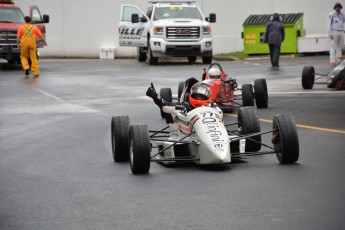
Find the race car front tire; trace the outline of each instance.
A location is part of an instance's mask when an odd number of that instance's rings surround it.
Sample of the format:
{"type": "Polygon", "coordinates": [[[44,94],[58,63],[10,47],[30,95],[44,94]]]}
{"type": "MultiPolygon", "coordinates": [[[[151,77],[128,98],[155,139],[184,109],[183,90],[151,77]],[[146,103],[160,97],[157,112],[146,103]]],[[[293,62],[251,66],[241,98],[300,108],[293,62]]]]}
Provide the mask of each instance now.
{"type": "Polygon", "coordinates": [[[302,87],[305,89],[312,89],[314,84],[315,78],[315,70],[313,66],[306,66],[303,68],[302,75],[302,87]]]}
{"type": "Polygon", "coordinates": [[[132,125],[130,128],[130,152],[129,156],[130,162],[130,167],[133,174],[145,174],[149,172],[150,168],[150,142],[148,133],[148,129],[147,125],[132,125]]]}
{"type": "Polygon", "coordinates": [[[267,108],[268,106],[268,94],[266,80],[264,79],[257,79],[254,81],[254,85],[255,99],[257,108],[267,108]]]}
{"type": "MultiPolygon", "coordinates": [[[[243,135],[260,132],[261,130],[259,119],[256,111],[255,107],[249,106],[247,107],[243,107],[238,110],[238,127],[239,135],[243,135]]],[[[246,138],[245,152],[255,152],[260,150],[261,148],[261,135],[260,135],[249,138],[246,138]]],[[[238,153],[239,151],[239,142],[237,141],[235,142],[231,142],[230,145],[230,149],[232,153],[238,153]]]]}
{"type": "Polygon", "coordinates": [[[123,162],[128,161],[129,157],[129,148],[130,126],[130,120],[128,116],[113,116],[111,122],[111,134],[112,150],[113,160],[116,162],[123,162]]]}
{"type": "Polygon", "coordinates": [[[180,81],[182,82],[179,82],[178,89],[178,96],[179,100],[181,100],[181,96],[183,91],[185,82],[184,81],[180,81]]]}
{"type": "Polygon", "coordinates": [[[252,84],[243,84],[241,89],[242,91],[242,102],[244,107],[247,106],[254,106],[254,96],[252,84]]]}
{"type": "Polygon", "coordinates": [[[299,142],[298,135],[295,122],[291,115],[287,116],[281,115],[275,115],[273,119],[273,134],[272,141],[278,160],[281,164],[288,164],[295,163],[299,158],[299,142]]]}
{"type": "MultiPolygon", "coordinates": [[[[171,88],[161,88],[160,91],[160,97],[165,100],[164,101],[168,102],[172,102],[172,92],[171,88]]],[[[161,117],[164,118],[168,118],[166,117],[171,115],[166,113],[161,109],[160,108],[161,117]]]]}

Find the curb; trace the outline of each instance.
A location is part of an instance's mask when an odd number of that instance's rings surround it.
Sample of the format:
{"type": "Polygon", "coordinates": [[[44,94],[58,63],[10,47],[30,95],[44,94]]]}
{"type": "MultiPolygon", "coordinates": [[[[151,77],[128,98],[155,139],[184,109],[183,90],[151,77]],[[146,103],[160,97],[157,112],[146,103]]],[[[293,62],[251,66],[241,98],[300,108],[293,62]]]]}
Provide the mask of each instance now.
{"type": "Polygon", "coordinates": [[[220,61],[241,61],[241,59],[239,58],[228,56],[213,56],[213,60],[220,61]]]}

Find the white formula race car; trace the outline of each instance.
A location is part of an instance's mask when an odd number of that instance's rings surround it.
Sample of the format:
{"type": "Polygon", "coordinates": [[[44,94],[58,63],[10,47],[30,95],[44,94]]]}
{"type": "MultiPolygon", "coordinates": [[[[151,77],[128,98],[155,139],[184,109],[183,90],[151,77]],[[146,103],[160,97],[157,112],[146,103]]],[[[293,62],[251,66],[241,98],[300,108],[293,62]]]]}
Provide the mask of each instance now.
{"type": "Polygon", "coordinates": [[[111,137],[113,158],[115,162],[129,161],[131,170],[133,174],[145,174],[149,172],[150,168],[150,162],[159,162],[165,164],[175,164],[181,162],[192,162],[202,165],[229,164],[234,159],[240,159],[245,156],[268,154],[275,153],[280,163],[285,164],[295,163],[299,157],[299,142],[295,122],[291,115],[286,116],[282,115],[275,115],[273,119],[273,126],[272,130],[261,132],[259,120],[257,113],[254,107],[243,107],[239,109],[237,122],[225,125],[223,122],[223,112],[216,106],[205,106],[199,107],[187,112],[182,105],[176,105],[177,114],[176,112],[175,122],[160,130],[156,131],[148,129],[147,125],[130,125],[130,120],[128,116],[113,116],[111,122],[111,137]],[[272,146],[261,143],[261,135],[272,133],[272,146]],[[267,149],[265,152],[260,152],[262,145],[267,149]],[[238,126],[233,130],[229,129],[234,126],[238,126]]]}

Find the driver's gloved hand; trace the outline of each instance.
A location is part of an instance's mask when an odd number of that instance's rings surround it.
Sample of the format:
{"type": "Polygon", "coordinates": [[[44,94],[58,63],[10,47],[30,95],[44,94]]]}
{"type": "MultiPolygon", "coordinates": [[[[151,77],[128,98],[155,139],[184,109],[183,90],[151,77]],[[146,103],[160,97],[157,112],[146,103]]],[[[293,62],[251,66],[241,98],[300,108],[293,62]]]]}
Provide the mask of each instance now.
{"type": "Polygon", "coordinates": [[[158,95],[153,85],[153,83],[151,83],[151,87],[148,88],[146,92],[146,95],[152,98],[153,98],[153,99],[158,97],[158,95]]]}

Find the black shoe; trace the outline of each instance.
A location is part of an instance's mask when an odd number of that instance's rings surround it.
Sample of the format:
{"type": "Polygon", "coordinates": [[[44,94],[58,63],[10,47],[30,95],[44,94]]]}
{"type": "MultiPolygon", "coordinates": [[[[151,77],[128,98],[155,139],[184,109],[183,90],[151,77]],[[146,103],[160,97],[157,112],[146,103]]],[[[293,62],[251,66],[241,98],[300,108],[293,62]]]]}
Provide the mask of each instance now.
{"type": "Polygon", "coordinates": [[[279,67],[279,64],[276,64],[275,67],[279,67]]]}
{"type": "Polygon", "coordinates": [[[26,69],[25,72],[25,76],[26,78],[29,77],[29,69],[26,69]]]}

